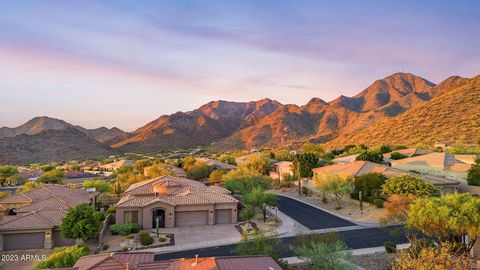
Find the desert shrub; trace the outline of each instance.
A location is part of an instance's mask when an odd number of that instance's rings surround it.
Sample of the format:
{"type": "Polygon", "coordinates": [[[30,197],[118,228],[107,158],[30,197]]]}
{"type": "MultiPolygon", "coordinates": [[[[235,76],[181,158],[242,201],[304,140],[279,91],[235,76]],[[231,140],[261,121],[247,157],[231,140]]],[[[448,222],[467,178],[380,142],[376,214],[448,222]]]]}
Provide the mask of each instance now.
{"type": "Polygon", "coordinates": [[[365,151],[357,156],[356,159],[357,161],[361,160],[364,161],[368,161],[376,163],[383,164],[383,154],[379,151],[365,151]]]}
{"type": "Polygon", "coordinates": [[[303,186],[301,188],[302,195],[303,193],[305,196],[309,195],[310,191],[307,187],[303,186]]]}
{"type": "Polygon", "coordinates": [[[376,198],[374,199],[373,200],[373,204],[378,208],[383,208],[384,200],[380,198],[376,198]]]}
{"type": "Polygon", "coordinates": [[[89,250],[88,246],[84,245],[74,245],[74,246],[58,248],[49,256],[44,261],[40,261],[36,264],[35,269],[47,269],[64,268],[71,267],[77,262],[80,257],[85,256],[89,254],[89,250]]]}
{"type": "Polygon", "coordinates": [[[116,210],[116,209],[115,205],[112,205],[110,206],[109,207],[107,210],[107,213],[111,214],[115,214],[116,210]]]}
{"type": "Polygon", "coordinates": [[[407,158],[407,156],[397,152],[393,152],[390,156],[390,159],[394,160],[398,160],[402,159],[407,158]]]}
{"type": "Polygon", "coordinates": [[[390,241],[386,241],[384,244],[385,250],[388,253],[396,253],[396,245],[395,243],[390,241]]]}
{"type": "Polygon", "coordinates": [[[403,175],[396,175],[388,179],[382,188],[382,193],[390,195],[394,194],[405,195],[412,195],[421,197],[424,196],[439,196],[440,194],[439,190],[435,186],[416,177],[405,174],[403,175]]]}
{"type": "Polygon", "coordinates": [[[108,244],[104,244],[102,247],[102,250],[106,250],[110,247],[109,246],[108,244]]]}
{"type": "Polygon", "coordinates": [[[379,151],[382,153],[388,153],[392,151],[392,150],[391,146],[387,145],[382,145],[381,147],[380,145],[379,151]]]}
{"type": "Polygon", "coordinates": [[[472,165],[468,172],[467,179],[468,184],[474,186],[480,186],[480,166],[477,162],[476,164],[472,165]]]}
{"type": "Polygon", "coordinates": [[[128,235],[132,233],[136,233],[139,231],[140,227],[138,224],[134,223],[127,223],[125,224],[114,224],[110,226],[110,229],[112,233],[112,235],[128,235]]]}
{"type": "Polygon", "coordinates": [[[147,231],[147,233],[143,233],[143,231],[140,235],[140,242],[143,246],[147,246],[153,244],[154,240],[153,239],[147,231]]]}
{"type": "Polygon", "coordinates": [[[212,168],[204,163],[202,162],[196,162],[195,165],[191,166],[187,172],[187,178],[198,180],[207,179],[210,175],[212,171],[212,168]]]}
{"type": "Polygon", "coordinates": [[[358,200],[359,192],[362,191],[363,198],[364,197],[372,196],[374,191],[379,190],[381,190],[382,186],[385,182],[387,178],[386,176],[380,173],[378,173],[372,172],[374,173],[369,173],[363,174],[357,177],[355,177],[354,184],[354,198],[358,200]]]}
{"type": "Polygon", "coordinates": [[[159,242],[164,243],[162,242],[166,242],[166,238],[164,237],[159,237],[159,242]]]}

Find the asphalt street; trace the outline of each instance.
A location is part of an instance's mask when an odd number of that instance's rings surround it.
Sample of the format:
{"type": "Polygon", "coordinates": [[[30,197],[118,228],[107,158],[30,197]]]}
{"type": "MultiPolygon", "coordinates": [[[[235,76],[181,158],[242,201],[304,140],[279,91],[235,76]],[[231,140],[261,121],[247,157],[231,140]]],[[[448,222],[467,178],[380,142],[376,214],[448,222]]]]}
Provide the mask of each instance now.
{"type": "Polygon", "coordinates": [[[306,227],[311,230],[333,228],[343,227],[356,225],[356,224],[316,208],[291,198],[286,197],[282,196],[278,196],[279,204],[279,210],[290,217],[306,227]]]}
{"type": "MultiPolygon", "coordinates": [[[[343,240],[350,248],[355,249],[374,247],[383,246],[385,241],[391,241],[399,244],[408,242],[404,236],[395,236],[389,231],[397,229],[395,227],[382,228],[372,228],[360,229],[338,232],[342,236],[343,240]]],[[[155,255],[155,260],[163,260],[183,258],[194,258],[196,254],[202,257],[213,257],[238,255],[234,253],[235,244],[189,250],[159,254],[155,255]]],[[[283,243],[283,250],[281,250],[281,257],[291,257],[296,255],[289,249],[291,241],[295,239],[295,237],[286,237],[281,239],[283,243]]]]}

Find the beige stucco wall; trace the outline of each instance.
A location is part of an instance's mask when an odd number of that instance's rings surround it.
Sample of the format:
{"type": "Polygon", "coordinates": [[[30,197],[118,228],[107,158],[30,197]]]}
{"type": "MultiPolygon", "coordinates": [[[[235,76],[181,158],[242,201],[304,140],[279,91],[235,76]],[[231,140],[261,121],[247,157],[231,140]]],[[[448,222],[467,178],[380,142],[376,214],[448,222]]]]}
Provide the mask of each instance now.
{"type": "Polygon", "coordinates": [[[175,212],[188,211],[208,211],[209,214],[208,219],[208,224],[211,225],[215,224],[215,210],[226,209],[231,209],[232,219],[231,217],[232,223],[237,223],[237,203],[226,203],[203,205],[185,205],[175,206],[171,205],[161,202],[156,202],[142,208],[140,207],[117,207],[116,212],[116,224],[124,224],[124,211],[138,211],[138,218],[140,226],[144,229],[152,229],[152,219],[153,215],[152,212],[157,209],[161,209],[165,210],[165,228],[171,228],[175,227],[175,212]]]}

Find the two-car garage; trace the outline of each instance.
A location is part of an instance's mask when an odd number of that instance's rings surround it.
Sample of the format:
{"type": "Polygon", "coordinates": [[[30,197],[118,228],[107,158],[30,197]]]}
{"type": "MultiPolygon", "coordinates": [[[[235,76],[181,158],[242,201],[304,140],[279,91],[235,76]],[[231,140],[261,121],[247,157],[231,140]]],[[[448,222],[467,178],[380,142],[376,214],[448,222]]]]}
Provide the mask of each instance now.
{"type": "Polygon", "coordinates": [[[23,233],[7,234],[3,234],[3,251],[15,250],[36,249],[43,249],[45,241],[45,232],[36,232],[34,233],[23,233]]]}
{"type": "Polygon", "coordinates": [[[195,226],[200,225],[208,225],[208,216],[209,212],[207,211],[183,211],[181,212],[175,212],[175,227],[195,226]]]}
{"type": "MultiPolygon", "coordinates": [[[[197,226],[200,225],[209,225],[209,211],[205,210],[203,211],[181,211],[175,212],[175,227],[197,226]]],[[[228,224],[232,223],[232,209],[216,209],[215,212],[215,224],[228,224]]]]}

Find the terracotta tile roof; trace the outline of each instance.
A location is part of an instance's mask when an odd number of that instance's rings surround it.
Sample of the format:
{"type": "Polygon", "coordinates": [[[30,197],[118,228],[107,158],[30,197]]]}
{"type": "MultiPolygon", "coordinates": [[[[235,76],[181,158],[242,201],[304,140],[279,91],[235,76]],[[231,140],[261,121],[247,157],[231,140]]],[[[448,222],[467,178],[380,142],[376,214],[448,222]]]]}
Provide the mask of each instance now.
{"type": "Polygon", "coordinates": [[[72,269],[83,270],[163,270],[281,270],[280,266],[270,257],[264,256],[244,256],[195,258],[158,261],[154,261],[154,253],[150,252],[135,252],[125,253],[121,253],[101,254],[84,256],[79,259],[72,269]]]}
{"type": "Polygon", "coordinates": [[[52,197],[56,197],[72,205],[75,205],[83,203],[89,203],[92,196],[93,196],[99,193],[92,194],[84,190],[66,187],[67,186],[53,185],[44,185],[44,186],[24,193],[16,194],[12,196],[6,198],[0,201],[0,204],[25,203],[35,202],[47,199],[52,197]]]}
{"type": "Polygon", "coordinates": [[[240,256],[238,257],[221,257],[215,258],[216,263],[219,270],[279,270],[283,269],[270,257],[266,256],[240,256]]]}
{"type": "Polygon", "coordinates": [[[235,198],[231,197],[229,191],[220,187],[208,187],[201,183],[200,182],[188,179],[170,176],[163,176],[158,178],[147,180],[130,186],[125,193],[121,200],[117,203],[117,207],[128,207],[143,206],[160,201],[168,204],[175,205],[209,204],[222,203],[235,203],[239,202],[235,198]],[[154,191],[154,186],[159,185],[167,187],[166,194],[162,195],[156,194],[154,191]]]}
{"type": "Polygon", "coordinates": [[[19,230],[42,229],[52,228],[60,225],[62,218],[66,215],[66,211],[62,210],[38,210],[22,215],[10,216],[6,216],[0,220],[0,231],[19,230]]]}
{"type": "Polygon", "coordinates": [[[102,254],[93,255],[85,256],[81,257],[75,264],[73,268],[80,270],[110,270],[127,269],[131,270],[142,269],[137,266],[144,263],[150,263],[154,261],[154,252],[118,252],[120,253],[102,254]]]}
{"type": "Polygon", "coordinates": [[[446,178],[423,174],[413,173],[415,172],[406,171],[394,168],[381,164],[374,163],[366,161],[356,161],[356,162],[341,164],[336,164],[328,166],[317,168],[311,170],[316,174],[326,173],[337,174],[347,177],[354,177],[359,176],[366,173],[375,172],[381,173],[387,175],[385,176],[390,176],[402,174],[406,174],[414,176],[419,178],[434,185],[457,185],[460,183],[458,181],[446,178]]]}
{"type": "Polygon", "coordinates": [[[217,193],[224,194],[228,194],[228,195],[232,193],[229,190],[219,186],[208,186],[208,188],[217,193]]]}
{"type": "Polygon", "coordinates": [[[472,164],[474,164],[477,155],[456,155],[445,153],[432,153],[398,160],[392,160],[391,163],[393,167],[400,165],[412,165],[427,166],[436,168],[441,169],[451,169],[457,171],[465,172],[469,170],[472,164]]]}
{"type": "Polygon", "coordinates": [[[67,202],[55,196],[45,199],[40,201],[34,202],[29,205],[16,209],[15,210],[16,213],[27,212],[29,212],[42,209],[69,209],[67,208],[74,206],[72,205],[71,205],[67,202]]]}

